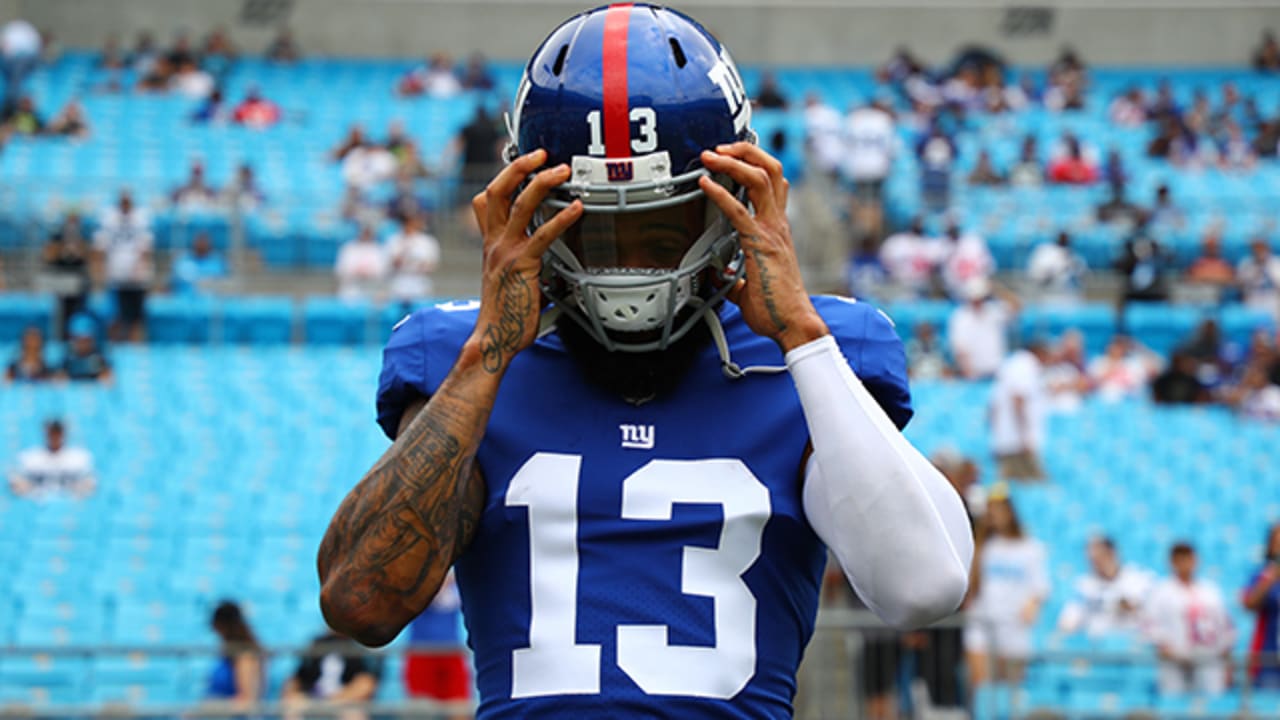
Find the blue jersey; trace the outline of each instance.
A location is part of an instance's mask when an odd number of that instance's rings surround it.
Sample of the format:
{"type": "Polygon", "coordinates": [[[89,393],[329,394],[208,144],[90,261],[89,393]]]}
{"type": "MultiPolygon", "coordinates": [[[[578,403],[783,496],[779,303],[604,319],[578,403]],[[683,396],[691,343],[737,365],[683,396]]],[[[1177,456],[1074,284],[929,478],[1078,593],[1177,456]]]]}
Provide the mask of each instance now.
{"type": "MultiPolygon", "coordinates": [[[[722,374],[715,348],[709,343],[673,393],[636,407],[588,382],[554,333],[515,357],[502,383],[477,457],[487,485],[487,500],[474,541],[455,565],[465,620],[476,663],[481,718],[591,717],[790,718],[797,668],[813,629],[826,552],[803,512],[801,487],[808,432],[792,379],[785,373],[730,380],[722,374]]],[[[379,424],[393,436],[404,408],[415,396],[432,394],[449,372],[477,317],[474,304],[420,310],[396,328],[386,349],[378,399],[379,424]]],[[[813,300],[860,378],[900,428],[911,416],[903,348],[888,318],[864,303],[819,296],[813,300]]],[[[720,312],[733,357],[742,366],[782,364],[776,343],[751,333],[736,307],[727,304],[720,312]]]]}

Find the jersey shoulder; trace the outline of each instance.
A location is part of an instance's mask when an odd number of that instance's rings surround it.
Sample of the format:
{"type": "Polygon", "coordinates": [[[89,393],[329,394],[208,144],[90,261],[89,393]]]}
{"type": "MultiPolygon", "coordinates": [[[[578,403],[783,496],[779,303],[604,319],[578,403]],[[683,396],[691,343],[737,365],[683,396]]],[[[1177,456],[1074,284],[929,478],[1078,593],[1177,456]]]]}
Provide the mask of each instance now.
{"type": "Polygon", "coordinates": [[[855,373],[883,408],[899,429],[905,427],[914,414],[907,375],[907,363],[904,347],[892,320],[880,309],[869,303],[846,297],[830,295],[812,296],[814,307],[823,318],[855,373]]]}
{"type": "Polygon", "coordinates": [[[479,307],[478,301],[455,301],[417,310],[396,324],[384,349],[376,403],[378,423],[389,438],[395,438],[403,410],[417,398],[430,396],[438,387],[449,370],[474,326],[479,307]]]}

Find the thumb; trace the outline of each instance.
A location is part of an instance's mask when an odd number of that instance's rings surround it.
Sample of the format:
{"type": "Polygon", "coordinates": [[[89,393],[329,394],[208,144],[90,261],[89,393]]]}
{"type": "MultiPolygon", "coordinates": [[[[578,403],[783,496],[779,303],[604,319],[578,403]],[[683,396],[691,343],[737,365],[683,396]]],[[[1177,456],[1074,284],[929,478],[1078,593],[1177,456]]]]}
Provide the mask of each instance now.
{"type": "Polygon", "coordinates": [[[740,298],[745,290],[746,282],[745,278],[740,278],[735,281],[733,286],[726,294],[727,298],[736,305],[741,305],[740,298]]]}

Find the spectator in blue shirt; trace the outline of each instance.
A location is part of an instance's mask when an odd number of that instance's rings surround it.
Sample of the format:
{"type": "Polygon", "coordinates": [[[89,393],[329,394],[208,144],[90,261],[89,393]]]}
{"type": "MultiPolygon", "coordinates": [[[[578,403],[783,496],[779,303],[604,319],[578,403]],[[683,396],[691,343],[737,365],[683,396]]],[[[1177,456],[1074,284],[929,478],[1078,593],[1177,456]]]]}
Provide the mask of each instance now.
{"type": "Polygon", "coordinates": [[[211,619],[211,626],[222,642],[222,656],[210,675],[206,695],[209,700],[241,707],[252,705],[262,699],[264,674],[261,646],[238,604],[231,601],[222,601],[215,609],[211,619]]]}
{"type": "Polygon", "coordinates": [[[1249,675],[1257,687],[1280,691],[1280,613],[1280,523],[1275,523],[1268,529],[1265,561],[1253,575],[1243,594],[1243,605],[1257,616],[1253,638],[1250,647],[1249,675]]]}
{"type": "Polygon", "coordinates": [[[207,290],[206,283],[211,280],[219,280],[227,277],[229,273],[225,259],[221,254],[214,252],[207,233],[201,232],[195,236],[190,250],[175,261],[172,270],[171,289],[175,294],[188,295],[199,295],[207,290]]]}
{"type": "Polygon", "coordinates": [[[95,381],[107,383],[113,379],[112,368],[98,345],[98,324],[90,317],[82,313],[72,318],[68,328],[69,344],[59,374],[61,378],[76,381],[95,381]]]}

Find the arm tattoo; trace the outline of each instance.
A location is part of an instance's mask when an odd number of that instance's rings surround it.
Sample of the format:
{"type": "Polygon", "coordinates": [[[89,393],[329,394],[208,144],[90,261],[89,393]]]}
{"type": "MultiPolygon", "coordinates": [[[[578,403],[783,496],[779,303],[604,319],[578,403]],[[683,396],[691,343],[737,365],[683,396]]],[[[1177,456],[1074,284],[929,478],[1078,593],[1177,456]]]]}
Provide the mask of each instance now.
{"type": "Polygon", "coordinates": [[[502,271],[499,280],[501,303],[498,321],[487,325],[483,332],[481,348],[484,370],[491,374],[498,373],[519,349],[526,332],[526,323],[532,312],[533,298],[526,281],[510,263],[502,271]]]}
{"type": "MultiPolygon", "coordinates": [[[[761,296],[771,320],[775,326],[776,332],[781,333],[787,329],[787,324],[780,315],[776,303],[771,271],[763,254],[758,248],[751,248],[750,251],[758,269],[760,280],[761,296]]],[[[754,239],[753,235],[746,237],[754,239]]]]}

